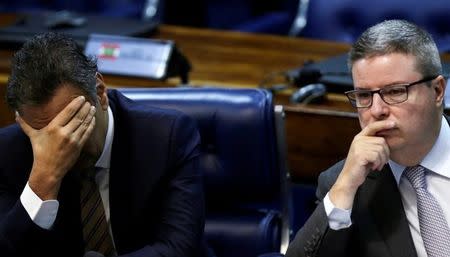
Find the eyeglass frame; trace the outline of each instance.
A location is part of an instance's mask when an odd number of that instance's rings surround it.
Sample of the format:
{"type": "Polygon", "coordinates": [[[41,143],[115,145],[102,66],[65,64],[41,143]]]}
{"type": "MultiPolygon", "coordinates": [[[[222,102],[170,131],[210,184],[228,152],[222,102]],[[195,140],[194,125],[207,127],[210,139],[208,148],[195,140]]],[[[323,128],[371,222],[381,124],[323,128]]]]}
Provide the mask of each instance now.
{"type": "Polygon", "coordinates": [[[373,96],[377,93],[385,103],[389,105],[393,105],[405,102],[408,98],[409,88],[412,86],[431,81],[437,78],[440,75],[435,75],[433,76],[427,76],[419,80],[409,83],[402,84],[398,84],[387,86],[383,88],[375,90],[357,89],[344,92],[344,93],[347,97],[354,108],[368,108],[372,106],[373,102],[373,96]],[[404,87],[406,90],[406,96],[404,100],[399,102],[389,103],[384,99],[384,94],[381,92],[383,91],[390,88],[399,87],[399,86],[404,87]],[[362,106],[358,107],[357,104],[356,98],[352,99],[349,95],[356,92],[361,92],[361,91],[370,93],[371,95],[370,102],[371,103],[366,106],[362,106]]]}

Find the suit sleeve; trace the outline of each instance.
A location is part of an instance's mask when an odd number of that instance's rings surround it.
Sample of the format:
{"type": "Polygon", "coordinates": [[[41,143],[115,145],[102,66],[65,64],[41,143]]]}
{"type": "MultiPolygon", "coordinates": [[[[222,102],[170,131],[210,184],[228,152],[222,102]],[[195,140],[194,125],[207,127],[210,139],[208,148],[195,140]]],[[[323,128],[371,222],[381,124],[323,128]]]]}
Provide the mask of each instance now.
{"type": "Polygon", "coordinates": [[[318,205],[310,217],[300,230],[299,230],[294,239],[290,244],[285,257],[289,257],[336,256],[351,256],[350,249],[348,246],[349,241],[352,231],[352,226],[346,229],[338,230],[330,229],[326,212],[323,203],[323,199],[336,180],[343,166],[343,161],[341,161],[320,175],[316,195],[318,199],[318,205]]]}
{"type": "Polygon", "coordinates": [[[162,219],[159,223],[158,231],[155,232],[156,240],[149,245],[137,251],[122,256],[131,257],[145,256],[149,257],[164,256],[170,257],[181,256],[197,256],[203,236],[204,226],[204,201],[202,176],[199,167],[198,161],[200,153],[199,147],[200,143],[200,137],[194,122],[186,116],[182,115],[177,118],[172,128],[170,146],[170,155],[169,162],[171,178],[168,184],[167,193],[164,197],[162,209],[162,219]]]}
{"type": "MultiPolygon", "coordinates": [[[[42,256],[36,250],[36,245],[50,245],[52,232],[41,228],[34,223],[26,211],[20,200],[20,195],[25,186],[28,176],[29,169],[28,164],[32,162],[31,147],[24,147],[30,144],[28,139],[18,127],[17,124],[3,129],[0,133],[0,168],[0,255],[11,257],[22,256],[29,252],[35,252],[34,256],[42,256]]],[[[51,253],[47,250],[46,254],[51,253]]]]}
{"type": "Polygon", "coordinates": [[[48,239],[51,233],[52,232],[41,228],[33,222],[20,201],[18,196],[16,196],[12,189],[7,189],[6,185],[2,184],[0,187],[0,252],[2,256],[8,256],[12,257],[17,256],[22,256],[23,252],[27,249],[27,251],[35,245],[40,243],[41,245],[49,245],[49,243],[44,241],[48,239]]]}

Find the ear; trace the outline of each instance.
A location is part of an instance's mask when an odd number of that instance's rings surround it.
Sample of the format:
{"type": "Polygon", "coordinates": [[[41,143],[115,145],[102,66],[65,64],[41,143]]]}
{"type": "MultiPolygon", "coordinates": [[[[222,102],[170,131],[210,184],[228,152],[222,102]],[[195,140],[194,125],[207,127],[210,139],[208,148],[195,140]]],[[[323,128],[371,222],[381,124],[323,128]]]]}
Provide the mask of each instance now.
{"type": "Polygon", "coordinates": [[[442,107],[444,98],[446,86],[446,81],[442,75],[440,75],[435,79],[436,81],[436,82],[432,84],[432,86],[436,94],[436,104],[438,107],[442,107]]]}
{"type": "Polygon", "coordinates": [[[106,86],[104,82],[103,77],[98,71],[96,74],[96,86],[97,98],[100,104],[101,108],[105,111],[107,110],[109,103],[108,104],[107,90],[106,86]]]}

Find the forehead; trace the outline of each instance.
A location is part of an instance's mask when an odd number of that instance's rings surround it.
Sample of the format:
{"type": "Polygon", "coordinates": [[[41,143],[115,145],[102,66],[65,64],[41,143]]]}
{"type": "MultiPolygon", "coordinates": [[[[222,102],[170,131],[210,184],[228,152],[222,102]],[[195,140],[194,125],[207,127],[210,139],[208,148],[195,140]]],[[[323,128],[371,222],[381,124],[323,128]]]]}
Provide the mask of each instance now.
{"type": "Polygon", "coordinates": [[[75,98],[82,95],[85,95],[81,90],[75,87],[68,85],[62,85],[55,90],[54,94],[47,103],[40,105],[26,105],[26,104],[21,107],[21,115],[24,120],[31,126],[36,129],[40,129],[44,127],[54,118],[75,98]]]}
{"type": "Polygon", "coordinates": [[[387,85],[402,83],[408,83],[415,80],[420,79],[421,75],[417,70],[416,65],[416,56],[399,53],[392,53],[387,55],[375,56],[358,60],[352,65],[352,74],[354,83],[356,88],[378,88],[387,85]]]}

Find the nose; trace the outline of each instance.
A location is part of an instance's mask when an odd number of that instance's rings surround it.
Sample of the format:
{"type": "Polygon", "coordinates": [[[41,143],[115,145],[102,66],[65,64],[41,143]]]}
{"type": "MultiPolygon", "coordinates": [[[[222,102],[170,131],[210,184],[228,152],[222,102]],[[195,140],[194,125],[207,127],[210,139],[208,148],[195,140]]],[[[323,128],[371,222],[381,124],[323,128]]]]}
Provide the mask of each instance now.
{"type": "Polygon", "coordinates": [[[384,119],[389,116],[389,108],[388,104],[384,102],[384,101],[378,93],[374,93],[376,94],[373,94],[372,105],[370,108],[370,113],[371,111],[372,116],[378,120],[380,120],[384,119]]]}

